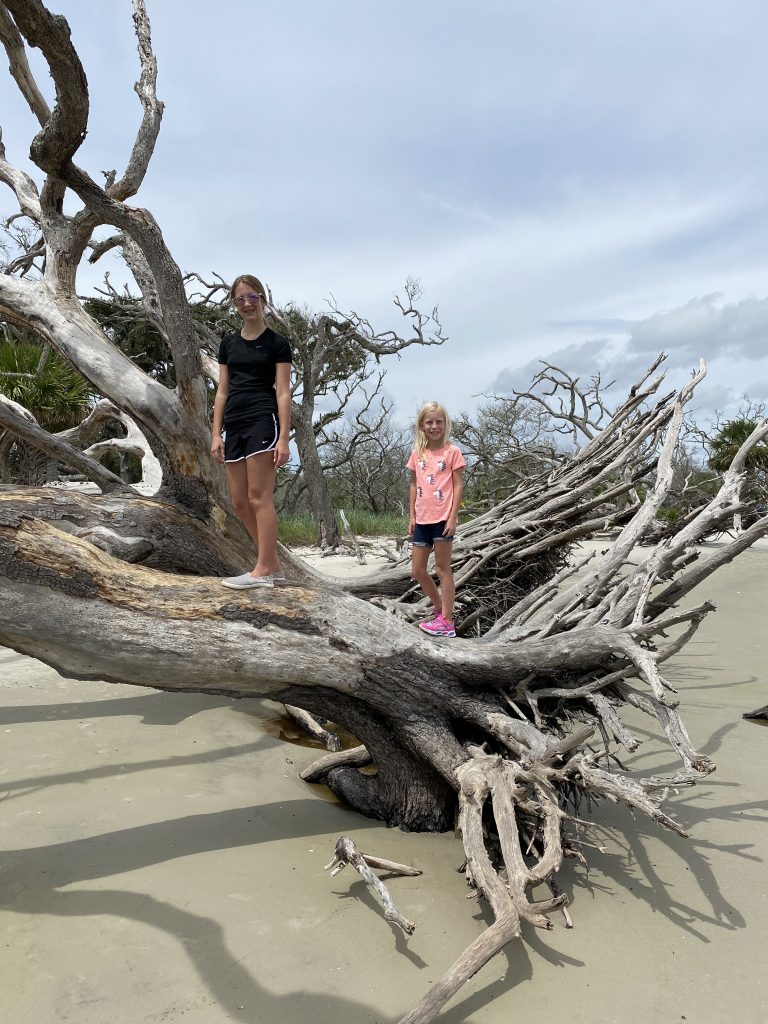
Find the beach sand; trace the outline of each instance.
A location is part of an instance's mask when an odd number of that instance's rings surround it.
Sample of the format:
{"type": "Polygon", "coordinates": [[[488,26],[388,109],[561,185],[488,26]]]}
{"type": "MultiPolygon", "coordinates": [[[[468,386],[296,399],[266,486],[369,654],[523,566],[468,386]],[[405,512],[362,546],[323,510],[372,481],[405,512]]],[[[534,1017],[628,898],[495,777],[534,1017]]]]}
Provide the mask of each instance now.
{"type": "MultiPolygon", "coordinates": [[[[486,909],[466,896],[460,844],[453,835],[409,835],[364,819],[297,777],[316,756],[270,701],[165,694],[123,685],[68,681],[38,662],[0,648],[0,728],[2,735],[0,890],[4,953],[0,967],[3,1019],[11,1024],[172,1024],[395,1024],[491,919],[486,909]],[[422,877],[390,879],[392,898],[418,928],[408,940],[386,923],[363,884],[349,868],[333,879],[322,871],[340,834],[350,834],[362,850],[423,868],[422,877]]],[[[558,878],[571,900],[572,931],[556,916],[552,933],[525,931],[525,943],[514,942],[464,987],[440,1017],[442,1024],[494,1024],[535,1021],[539,1024],[720,1024],[735,1017],[742,1024],[768,1022],[766,959],[768,947],[768,728],[741,720],[741,714],[768,702],[768,546],[746,552],[700,588],[697,599],[713,598],[719,607],[685,651],[666,667],[680,692],[683,714],[695,743],[715,760],[719,770],[696,787],[671,795],[666,808],[692,835],[685,841],[619,807],[599,807],[596,817],[605,851],[591,850],[590,872],[567,861],[558,878]]],[[[644,744],[630,762],[644,774],[676,770],[669,748],[649,735],[641,715],[630,718],[644,744]]],[[[346,571],[335,558],[313,563],[323,571],[346,571]]]]}

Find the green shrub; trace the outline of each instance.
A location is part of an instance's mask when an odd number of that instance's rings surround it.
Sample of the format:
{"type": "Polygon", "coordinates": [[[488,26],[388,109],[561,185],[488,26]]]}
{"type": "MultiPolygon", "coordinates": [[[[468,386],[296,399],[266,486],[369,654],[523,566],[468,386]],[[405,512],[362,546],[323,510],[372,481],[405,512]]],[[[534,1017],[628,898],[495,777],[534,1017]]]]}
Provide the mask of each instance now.
{"type": "MultiPolygon", "coordinates": [[[[345,513],[354,533],[361,536],[381,536],[396,537],[406,535],[408,530],[408,519],[397,515],[376,515],[370,512],[359,510],[351,510],[345,513]]],[[[291,546],[305,546],[315,544],[317,536],[317,527],[312,516],[307,512],[279,517],[279,538],[282,543],[291,546]]]]}
{"type": "Polygon", "coordinates": [[[290,516],[278,517],[279,531],[279,540],[289,546],[305,546],[314,544],[317,537],[317,527],[313,518],[309,513],[297,513],[290,516]]]}
{"type": "Polygon", "coordinates": [[[680,518],[680,511],[675,507],[667,507],[663,506],[656,512],[656,518],[660,521],[672,524],[676,523],[680,518]]]}
{"type": "Polygon", "coordinates": [[[353,531],[362,536],[405,536],[408,531],[408,518],[393,514],[387,514],[379,515],[363,510],[351,510],[345,513],[353,531]]]}
{"type": "Polygon", "coordinates": [[[36,419],[43,428],[51,432],[57,432],[73,426],[82,420],[92,405],[90,385],[68,362],[54,351],[50,351],[42,370],[38,374],[38,368],[43,350],[43,344],[35,342],[14,342],[2,341],[0,348],[0,393],[25,407],[36,419]]]}

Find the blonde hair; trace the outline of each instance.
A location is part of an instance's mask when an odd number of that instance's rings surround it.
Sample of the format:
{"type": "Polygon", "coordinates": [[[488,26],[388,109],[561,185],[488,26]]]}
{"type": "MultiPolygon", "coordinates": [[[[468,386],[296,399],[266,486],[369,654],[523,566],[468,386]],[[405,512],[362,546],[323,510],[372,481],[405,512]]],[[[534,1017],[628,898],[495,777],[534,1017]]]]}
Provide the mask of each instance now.
{"type": "Polygon", "coordinates": [[[444,406],[436,401],[429,401],[420,408],[416,419],[415,442],[414,450],[418,459],[421,457],[428,446],[428,440],[423,428],[424,420],[429,413],[436,413],[442,415],[445,421],[445,428],[441,443],[442,447],[450,441],[451,419],[444,406]]]}
{"type": "Polygon", "coordinates": [[[244,274],[237,277],[230,287],[230,300],[234,302],[234,294],[237,287],[241,284],[246,284],[261,296],[266,303],[267,297],[266,290],[261,282],[255,276],[248,274],[244,274]]]}

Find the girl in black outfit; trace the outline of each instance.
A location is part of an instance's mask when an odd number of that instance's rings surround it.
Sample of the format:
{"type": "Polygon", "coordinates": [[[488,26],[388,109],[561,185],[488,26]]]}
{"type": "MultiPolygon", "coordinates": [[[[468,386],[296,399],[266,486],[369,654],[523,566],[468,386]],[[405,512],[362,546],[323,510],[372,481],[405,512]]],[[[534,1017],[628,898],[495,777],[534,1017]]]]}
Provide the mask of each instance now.
{"type": "Polygon", "coordinates": [[[277,556],[277,519],[273,498],[276,470],[289,461],[291,351],[288,341],[265,325],[266,292],[260,281],[251,275],[240,275],[231,287],[231,298],[243,322],[240,331],[223,336],[219,353],[219,380],[214,406],[211,454],[215,460],[225,465],[229,491],[235,510],[258,549],[257,563],[251,571],[222,581],[230,589],[269,587],[284,580],[277,556]]]}

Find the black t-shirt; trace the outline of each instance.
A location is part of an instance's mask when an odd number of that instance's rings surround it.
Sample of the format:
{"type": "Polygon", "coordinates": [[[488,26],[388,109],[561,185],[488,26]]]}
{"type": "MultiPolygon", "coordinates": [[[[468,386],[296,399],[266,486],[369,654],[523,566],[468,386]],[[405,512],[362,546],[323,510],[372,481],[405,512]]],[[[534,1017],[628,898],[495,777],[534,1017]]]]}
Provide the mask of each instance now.
{"type": "Polygon", "coordinates": [[[239,332],[225,335],[220,344],[218,362],[227,366],[229,373],[229,391],[224,413],[224,425],[230,429],[245,426],[261,416],[278,413],[275,386],[277,363],[290,363],[292,359],[289,341],[268,327],[256,340],[244,340],[239,332]]]}

